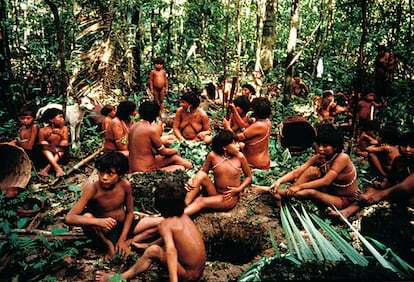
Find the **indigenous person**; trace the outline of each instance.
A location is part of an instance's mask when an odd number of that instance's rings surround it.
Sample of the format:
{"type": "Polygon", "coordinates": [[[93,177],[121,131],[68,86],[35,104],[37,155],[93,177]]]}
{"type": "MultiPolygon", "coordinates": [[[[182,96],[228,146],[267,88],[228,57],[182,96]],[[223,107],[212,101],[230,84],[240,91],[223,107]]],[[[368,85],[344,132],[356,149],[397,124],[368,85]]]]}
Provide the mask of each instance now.
{"type": "Polygon", "coordinates": [[[150,71],[150,76],[149,80],[150,88],[151,93],[154,95],[154,101],[160,105],[160,108],[162,114],[164,110],[164,96],[168,94],[168,83],[167,74],[163,67],[164,65],[164,59],[160,57],[158,57],[153,60],[154,65],[154,69],[150,71]]]}
{"type": "Polygon", "coordinates": [[[211,134],[211,128],[209,123],[209,119],[207,114],[204,110],[199,107],[200,99],[195,92],[188,92],[183,95],[181,100],[183,105],[177,109],[175,118],[173,124],[173,130],[174,134],[179,141],[185,140],[202,141],[207,144],[211,143],[212,139],[211,134]]]}
{"type": "Polygon", "coordinates": [[[244,84],[242,87],[242,96],[246,96],[249,100],[253,100],[251,99],[255,98],[256,90],[251,84],[244,84]]]}
{"type": "Polygon", "coordinates": [[[35,122],[34,124],[35,116],[35,110],[25,107],[20,110],[18,117],[22,126],[20,127],[18,135],[16,140],[12,140],[11,143],[20,147],[23,148],[29,157],[29,158],[33,160],[34,152],[34,148],[37,143],[38,139],[39,127],[35,122]]]}
{"type": "MultiPolygon", "coordinates": [[[[405,204],[414,205],[414,132],[410,131],[402,134],[399,140],[399,148],[401,155],[395,158],[393,162],[391,171],[387,178],[381,183],[374,183],[374,188],[369,188],[359,196],[353,204],[338,211],[346,218],[348,218],[360,210],[363,206],[374,204],[383,200],[388,200],[405,204]]],[[[337,212],[332,209],[328,209],[331,216],[340,216],[337,212]]]]}
{"type": "Polygon", "coordinates": [[[111,257],[117,253],[125,257],[129,256],[131,243],[151,238],[157,234],[157,226],[164,219],[161,217],[144,217],[138,220],[134,219],[134,212],[132,192],[130,182],[121,177],[128,172],[128,160],[125,155],[119,152],[112,151],[106,153],[97,159],[95,165],[99,173],[99,180],[89,184],[83,191],[80,197],[68,213],[65,219],[66,224],[84,227],[85,233],[95,241],[104,244],[107,248],[106,257],[111,257]]]}
{"type": "MultiPolygon", "coordinates": [[[[271,112],[271,105],[269,100],[264,97],[258,97],[253,100],[251,104],[255,121],[244,130],[244,131],[237,134],[238,140],[244,142],[244,146],[242,148],[242,152],[245,156],[249,164],[252,168],[270,170],[270,162],[269,143],[272,127],[271,123],[269,119],[271,112]]],[[[224,119],[223,121],[223,125],[225,129],[231,130],[230,124],[228,120],[224,119]]]]}
{"type": "Polygon", "coordinates": [[[100,111],[103,117],[104,117],[102,123],[102,130],[105,131],[106,131],[110,124],[113,118],[115,117],[116,113],[116,109],[114,106],[110,105],[105,105],[100,111]]]}
{"type": "Polygon", "coordinates": [[[372,145],[378,145],[377,135],[379,127],[379,124],[377,120],[372,120],[361,128],[362,130],[358,138],[356,150],[356,154],[361,156],[367,158],[369,154],[366,148],[372,145]]]}
{"type": "Polygon", "coordinates": [[[132,120],[136,113],[136,106],[134,102],[130,101],[121,101],[118,106],[115,117],[111,121],[106,129],[105,134],[104,151],[118,151],[122,153],[127,157],[129,156],[128,147],[128,136],[130,128],[133,122],[132,120]]]}
{"type": "MultiPolygon", "coordinates": [[[[202,236],[200,232],[192,221],[184,212],[185,204],[184,200],[185,196],[185,189],[170,181],[162,181],[158,186],[155,192],[155,206],[160,212],[165,219],[160,223],[158,229],[164,243],[164,246],[153,245],[147,248],[142,256],[136,262],[132,267],[120,275],[120,279],[132,279],[138,274],[146,271],[151,265],[154,260],[168,267],[169,281],[196,281],[201,278],[206,262],[206,251],[202,236]]],[[[113,274],[96,271],[96,281],[112,281],[113,274]]]]}
{"type": "Polygon", "coordinates": [[[381,106],[382,106],[382,104],[375,102],[375,94],[371,92],[368,92],[358,103],[358,118],[360,127],[366,126],[366,124],[375,119],[374,114],[375,113],[377,108],[381,106]]]}
{"type": "Polygon", "coordinates": [[[64,124],[64,119],[63,112],[60,110],[55,108],[51,108],[46,110],[42,116],[42,120],[48,124],[48,125],[44,127],[39,130],[39,143],[42,147],[42,154],[47,158],[48,164],[38,173],[45,181],[47,176],[48,178],[49,171],[52,167],[55,171],[57,178],[65,175],[65,173],[59,164],[59,163],[65,155],[68,155],[68,148],[69,144],[68,137],[68,128],[64,124]]]}
{"type": "Polygon", "coordinates": [[[317,128],[316,145],[316,153],[302,165],[276,180],[271,186],[263,186],[253,185],[253,192],[260,194],[268,192],[274,196],[277,204],[280,205],[282,197],[293,197],[299,199],[308,199],[315,200],[326,205],[333,205],[340,209],[346,207],[352,203],[358,190],[357,173],[355,168],[349,156],[342,152],[343,148],[343,139],[339,131],[331,124],[322,124],[317,128]],[[288,189],[279,189],[280,184],[294,181],[288,189]]]}
{"type": "Polygon", "coordinates": [[[169,148],[165,147],[161,138],[160,126],[154,123],[154,122],[160,113],[160,107],[157,103],[150,101],[146,101],[140,104],[139,110],[140,120],[133,125],[129,133],[129,142],[128,146],[129,154],[129,160],[130,172],[147,172],[159,169],[171,172],[178,169],[187,169],[192,167],[192,164],[188,161],[179,156],[177,149],[169,148]]]}
{"type": "Polygon", "coordinates": [[[302,97],[306,97],[309,93],[309,88],[306,84],[301,78],[299,74],[295,74],[293,77],[293,80],[290,86],[291,89],[291,93],[296,96],[302,97]]]}
{"type": "Polygon", "coordinates": [[[251,104],[247,96],[237,96],[233,101],[233,102],[229,104],[229,109],[231,110],[231,114],[229,119],[231,130],[236,133],[236,134],[244,131],[250,124],[250,117],[247,115],[250,110],[251,106],[251,104]]]}
{"type": "Polygon", "coordinates": [[[187,188],[188,192],[186,198],[186,202],[187,206],[185,210],[185,214],[192,215],[203,209],[208,208],[221,211],[225,211],[233,209],[239,201],[240,193],[251,183],[252,175],[245,156],[239,150],[239,146],[237,141],[237,137],[234,132],[227,130],[222,130],[213,138],[212,147],[212,151],[208,155],[205,164],[197,174],[188,181],[187,188]],[[201,189],[205,189],[207,195],[202,197],[197,197],[201,189]],[[210,178],[208,174],[211,169],[213,171],[214,179],[214,183],[210,178]],[[242,174],[244,174],[243,182],[241,179],[242,174]]]}

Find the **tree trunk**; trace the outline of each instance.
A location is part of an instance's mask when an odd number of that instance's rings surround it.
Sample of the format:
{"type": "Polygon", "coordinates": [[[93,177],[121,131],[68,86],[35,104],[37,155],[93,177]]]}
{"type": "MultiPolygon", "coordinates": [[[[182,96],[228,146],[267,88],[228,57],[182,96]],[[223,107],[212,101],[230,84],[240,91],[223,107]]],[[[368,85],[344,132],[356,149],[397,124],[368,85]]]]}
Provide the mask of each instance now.
{"type": "Polygon", "coordinates": [[[262,74],[263,73],[263,69],[261,63],[262,46],[263,38],[264,21],[266,10],[266,0],[257,0],[257,17],[256,34],[257,32],[256,41],[256,59],[254,72],[262,74]]]}
{"type": "Polygon", "coordinates": [[[222,65],[223,71],[223,76],[226,77],[227,73],[227,53],[228,35],[229,28],[230,12],[230,0],[228,0],[227,3],[227,12],[225,27],[225,33],[223,45],[223,61],[222,65]]]}
{"type": "Polygon", "coordinates": [[[264,72],[266,72],[273,69],[274,59],[274,48],[276,40],[277,34],[277,28],[276,24],[277,18],[277,14],[278,0],[267,0],[266,4],[265,13],[265,19],[263,25],[263,40],[261,53],[260,58],[261,66],[264,72]]]}
{"type": "Polygon", "coordinates": [[[287,103],[290,101],[292,95],[290,85],[292,81],[293,73],[293,64],[291,64],[292,59],[293,61],[297,37],[297,29],[299,17],[299,5],[300,0],[293,0],[291,9],[291,13],[290,30],[288,43],[287,48],[286,68],[285,72],[285,76],[284,95],[285,93],[284,102],[287,103]]]}
{"type": "Polygon", "coordinates": [[[241,28],[241,17],[240,4],[240,0],[237,0],[236,3],[236,11],[237,31],[237,47],[236,76],[237,79],[235,85],[235,93],[237,93],[239,77],[240,77],[240,62],[242,45],[241,28]]]}
{"type": "Polygon", "coordinates": [[[14,116],[15,112],[13,107],[11,94],[10,89],[10,83],[14,80],[11,66],[10,51],[8,39],[8,30],[6,25],[4,25],[7,19],[7,14],[6,3],[4,0],[0,0],[0,62],[0,91],[1,99],[4,104],[1,106],[6,107],[6,111],[14,116]]]}
{"type": "Polygon", "coordinates": [[[140,6],[136,5],[135,11],[134,11],[132,19],[132,23],[136,25],[135,36],[135,44],[132,50],[133,50],[134,74],[133,79],[134,91],[136,91],[142,89],[141,70],[140,72],[142,60],[141,59],[142,42],[141,37],[141,14],[140,6]]]}
{"type": "Polygon", "coordinates": [[[58,95],[63,95],[64,100],[63,104],[65,108],[67,98],[65,94],[68,84],[68,75],[66,70],[65,57],[65,46],[64,33],[63,28],[61,24],[58,9],[56,4],[49,0],[45,0],[46,3],[50,8],[54,17],[54,22],[55,26],[58,45],[58,52],[57,56],[60,64],[61,79],[60,84],[59,91],[58,95]]]}
{"type": "Polygon", "coordinates": [[[170,61],[172,52],[172,44],[171,35],[172,21],[174,13],[173,9],[174,5],[174,0],[172,0],[170,1],[169,12],[167,30],[167,48],[166,52],[167,56],[167,61],[170,61]]]}

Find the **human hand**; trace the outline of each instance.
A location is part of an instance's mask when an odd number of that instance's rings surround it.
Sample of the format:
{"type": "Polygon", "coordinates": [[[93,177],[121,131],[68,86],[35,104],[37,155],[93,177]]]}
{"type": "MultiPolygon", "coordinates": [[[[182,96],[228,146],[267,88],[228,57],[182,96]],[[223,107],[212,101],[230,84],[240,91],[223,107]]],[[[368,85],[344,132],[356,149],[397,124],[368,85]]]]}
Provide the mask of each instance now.
{"type": "Polygon", "coordinates": [[[228,119],[224,118],[222,124],[225,129],[230,129],[230,121],[228,119]]]}
{"type": "Polygon", "coordinates": [[[301,190],[300,186],[291,186],[291,187],[287,189],[287,194],[288,196],[292,196],[297,192],[301,190]]]}
{"type": "Polygon", "coordinates": [[[117,224],[116,220],[110,217],[106,217],[108,218],[101,218],[99,219],[100,221],[98,225],[102,228],[107,232],[114,228],[117,224]]]}
{"type": "Polygon", "coordinates": [[[126,244],[126,241],[122,240],[119,240],[116,245],[115,247],[115,251],[120,254],[123,258],[126,258],[129,254],[131,250],[131,247],[126,244]]]}
{"type": "Polygon", "coordinates": [[[237,189],[238,187],[229,186],[227,187],[228,191],[227,189],[223,194],[224,200],[227,201],[231,200],[233,197],[237,196],[238,192],[239,193],[237,189]]]}

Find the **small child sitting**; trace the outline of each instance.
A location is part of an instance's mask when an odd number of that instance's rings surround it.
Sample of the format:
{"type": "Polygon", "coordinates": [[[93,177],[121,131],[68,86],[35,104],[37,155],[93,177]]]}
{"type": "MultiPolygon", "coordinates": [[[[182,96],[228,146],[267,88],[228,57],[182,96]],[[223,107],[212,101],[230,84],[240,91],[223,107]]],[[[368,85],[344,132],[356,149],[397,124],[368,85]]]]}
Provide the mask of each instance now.
{"type": "Polygon", "coordinates": [[[369,146],[378,144],[378,140],[376,138],[377,133],[379,128],[379,124],[377,120],[372,120],[367,123],[366,122],[362,128],[361,127],[362,131],[358,138],[356,150],[356,154],[361,156],[367,158],[369,153],[366,149],[369,146]]]}
{"type": "Polygon", "coordinates": [[[151,238],[157,233],[157,225],[164,219],[161,217],[144,217],[139,220],[134,220],[134,210],[131,186],[129,181],[122,179],[122,176],[129,171],[128,158],[120,152],[112,151],[106,153],[96,160],[95,165],[99,173],[99,180],[88,185],[84,190],[78,200],[68,213],[66,217],[65,222],[70,225],[75,225],[84,227],[85,233],[97,241],[104,243],[107,247],[106,257],[111,257],[117,253],[125,257],[129,255],[131,243],[136,243],[143,240],[151,238]]]}
{"type": "Polygon", "coordinates": [[[187,187],[188,192],[185,201],[187,205],[185,212],[188,215],[192,215],[205,208],[209,208],[221,211],[227,211],[233,209],[238,202],[241,192],[251,183],[252,175],[247,160],[243,154],[239,151],[239,147],[236,134],[229,130],[222,130],[213,138],[212,145],[212,151],[208,155],[205,164],[201,169],[193,178],[189,180],[187,187]],[[206,189],[207,196],[203,197],[197,197],[202,188],[206,189]],[[208,174],[211,168],[213,172],[214,178],[214,184],[208,174]],[[242,172],[245,178],[241,181],[242,172]]]}
{"type": "Polygon", "coordinates": [[[237,134],[243,132],[245,128],[249,126],[250,124],[249,122],[250,118],[247,114],[250,110],[251,109],[251,105],[249,100],[247,96],[237,96],[229,106],[231,110],[231,113],[229,121],[231,130],[237,134]]]}
{"type": "Polygon", "coordinates": [[[42,147],[42,153],[46,158],[49,163],[39,172],[40,177],[48,178],[49,170],[53,167],[56,173],[56,178],[66,175],[58,163],[63,159],[63,157],[68,155],[68,148],[69,144],[68,137],[68,128],[64,124],[64,118],[63,113],[60,109],[52,108],[46,110],[42,116],[42,121],[47,123],[48,125],[40,129],[39,134],[39,143],[42,147]]]}

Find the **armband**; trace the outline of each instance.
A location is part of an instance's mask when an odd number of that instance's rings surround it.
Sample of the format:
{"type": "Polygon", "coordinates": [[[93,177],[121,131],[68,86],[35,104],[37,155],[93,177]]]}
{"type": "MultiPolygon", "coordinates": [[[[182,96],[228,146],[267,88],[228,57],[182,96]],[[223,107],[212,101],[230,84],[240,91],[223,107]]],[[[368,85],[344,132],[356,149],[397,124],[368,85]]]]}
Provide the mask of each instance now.
{"type": "Polygon", "coordinates": [[[164,144],[162,145],[158,148],[157,147],[157,151],[159,151],[165,148],[164,144]]]}

